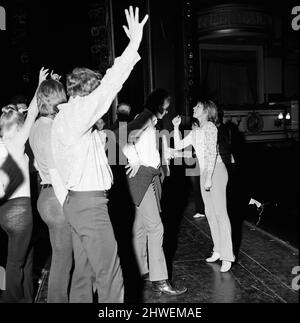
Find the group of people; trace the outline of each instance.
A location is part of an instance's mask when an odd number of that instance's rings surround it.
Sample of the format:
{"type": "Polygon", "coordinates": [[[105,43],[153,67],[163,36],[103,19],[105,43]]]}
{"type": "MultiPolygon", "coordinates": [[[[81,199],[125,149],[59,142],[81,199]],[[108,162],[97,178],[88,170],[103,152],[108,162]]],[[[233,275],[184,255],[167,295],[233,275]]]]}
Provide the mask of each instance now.
{"type": "MultiPolygon", "coordinates": [[[[12,105],[4,108],[0,119],[0,225],[8,235],[8,253],[6,267],[6,288],[1,297],[1,302],[33,302],[32,263],[33,255],[31,239],[33,229],[28,158],[25,152],[25,143],[29,141],[41,182],[41,190],[38,198],[37,209],[42,219],[48,226],[52,252],[47,301],[61,303],[70,302],[91,303],[96,290],[99,303],[120,303],[124,301],[124,284],[117,243],[108,210],[108,193],[112,187],[114,178],[105,149],[105,139],[103,135],[103,117],[108,111],[114,99],[140,58],[138,52],[148,14],[139,22],[139,9],[130,7],[125,13],[128,25],[123,27],[130,41],[122,55],[115,60],[114,64],[103,77],[97,72],[84,68],[76,68],[66,77],[66,91],[57,74],[42,68],[39,75],[39,84],[25,116],[23,111],[12,105]]],[[[212,102],[198,102],[194,109],[194,116],[198,121],[199,126],[195,127],[187,137],[181,140],[179,131],[180,117],[173,119],[175,148],[163,147],[164,152],[157,146],[156,133],[159,121],[167,114],[170,103],[170,96],[166,90],[158,89],[149,94],[143,111],[124,127],[121,121],[127,121],[130,105],[119,104],[120,120],[112,126],[119,150],[118,163],[122,165],[121,158],[126,158],[125,168],[129,189],[135,209],[135,215],[132,231],[133,246],[140,274],[143,280],[150,281],[153,291],[174,297],[188,291],[186,287],[176,287],[170,282],[163,247],[164,230],[161,218],[161,160],[174,158],[177,152],[193,144],[200,167],[201,191],[214,245],[213,254],[205,261],[210,262],[222,260],[221,272],[227,272],[235,258],[232,251],[231,230],[226,207],[226,196],[227,170],[218,152],[217,127],[217,106],[212,102]]]]}

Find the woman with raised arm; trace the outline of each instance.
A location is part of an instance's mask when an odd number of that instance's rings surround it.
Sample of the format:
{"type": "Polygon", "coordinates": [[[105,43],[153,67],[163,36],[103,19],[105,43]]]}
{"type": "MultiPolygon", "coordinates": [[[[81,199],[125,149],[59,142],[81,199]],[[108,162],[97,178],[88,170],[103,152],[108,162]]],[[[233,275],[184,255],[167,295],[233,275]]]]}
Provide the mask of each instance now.
{"type": "Polygon", "coordinates": [[[194,108],[193,116],[199,120],[200,127],[192,129],[189,135],[180,141],[179,127],[181,120],[180,116],[173,118],[175,148],[179,150],[183,149],[189,145],[193,145],[199,162],[200,170],[200,186],[205,208],[205,213],[209,224],[214,245],[213,255],[205,260],[208,262],[214,262],[220,259],[222,261],[221,272],[226,272],[230,270],[232,262],[234,262],[235,258],[233,253],[231,233],[231,226],[227,212],[226,199],[226,188],[228,177],[226,168],[218,152],[217,145],[217,129],[215,125],[217,121],[218,114],[216,105],[211,101],[202,102],[198,101],[197,105],[194,108]]]}
{"type": "Polygon", "coordinates": [[[72,264],[72,242],[71,229],[65,218],[62,206],[68,191],[64,186],[56,168],[54,164],[51,143],[51,135],[52,125],[58,110],[57,108],[58,104],[65,103],[67,99],[63,84],[59,82],[60,77],[56,74],[51,73],[51,78],[42,82],[37,92],[37,102],[40,116],[32,128],[30,135],[29,142],[35,158],[35,164],[41,179],[41,190],[38,200],[37,205],[40,216],[47,225],[49,230],[49,234],[52,251],[51,264],[48,284],[47,303],[68,303],[68,290],[70,279],[70,275],[72,264]]]}
{"type": "MultiPolygon", "coordinates": [[[[25,144],[28,139],[31,128],[38,114],[38,109],[35,95],[29,107],[26,119],[23,114],[19,112],[17,108],[13,106],[5,107],[0,118],[0,174],[2,186],[2,197],[0,207],[0,225],[8,236],[8,251],[6,267],[6,289],[1,296],[1,302],[33,302],[32,261],[32,254],[30,246],[32,231],[32,215],[30,193],[29,168],[29,161],[27,156],[24,152],[25,148],[25,144]]],[[[41,69],[39,77],[39,85],[47,77],[47,70],[41,69]]]]}

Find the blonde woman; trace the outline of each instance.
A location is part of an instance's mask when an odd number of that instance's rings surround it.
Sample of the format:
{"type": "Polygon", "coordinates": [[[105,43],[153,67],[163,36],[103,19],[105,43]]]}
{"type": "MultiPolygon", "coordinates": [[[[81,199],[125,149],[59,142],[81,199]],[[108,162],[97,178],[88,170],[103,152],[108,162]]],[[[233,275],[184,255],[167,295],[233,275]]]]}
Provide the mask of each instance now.
{"type": "Polygon", "coordinates": [[[59,81],[59,76],[56,74],[51,74],[51,78],[42,82],[37,93],[37,100],[40,117],[35,123],[31,131],[29,142],[35,158],[35,164],[41,179],[41,191],[37,203],[37,208],[42,219],[48,226],[50,240],[52,251],[51,264],[49,276],[47,299],[47,303],[69,303],[68,290],[72,265],[72,242],[71,229],[65,218],[62,206],[67,194],[66,190],[55,166],[51,147],[51,133],[53,122],[58,111],[57,105],[67,102],[67,99],[64,87],[59,81]]]}
{"type": "Polygon", "coordinates": [[[200,168],[200,186],[205,208],[205,212],[209,225],[214,245],[212,256],[206,259],[207,262],[214,262],[220,259],[222,261],[221,272],[226,272],[230,270],[232,263],[235,259],[233,253],[231,233],[231,226],[227,212],[226,201],[226,188],[228,180],[228,174],[225,166],[217,150],[217,129],[215,125],[217,121],[217,107],[212,101],[200,102],[200,100],[194,108],[193,115],[199,122],[200,127],[192,129],[191,133],[182,140],[180,140],[179,127],[181,120],[179,116],[173,119],[175,148],[179,150],[191,145],[194,147],[200,168]]]}
{"type": "MultiPolygon", "coordinates": [[[[29,161],[27,156],[24,152],[25,148],[25,144],[28,139],[31,128],[38,114],[36,97],[35,95],[29,107],[26,119],[22,113],[14,106],[5,107],[0,118],[0,177],[1,190],[0,209],[0,225],[8,236],[8,251],[6,267],[6,289],[1,296],[1,302],[33,302],[32,264],[32,254],[30,248],[30,244],[32,232],[32,215],[30,193],[29,168],[29,161]]],[[[47,70],[41,69],[39,80],[39,85],[47,76],[47,70]]]]}

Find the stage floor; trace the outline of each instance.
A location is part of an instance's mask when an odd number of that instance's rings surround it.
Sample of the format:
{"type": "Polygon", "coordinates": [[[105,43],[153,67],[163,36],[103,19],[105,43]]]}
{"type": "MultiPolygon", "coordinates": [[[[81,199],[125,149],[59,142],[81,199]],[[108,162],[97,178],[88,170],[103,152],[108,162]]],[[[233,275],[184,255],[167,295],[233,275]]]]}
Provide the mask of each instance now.
{"type": "MultiPolygon", "coordinates": [[[[166,236],[169,240],[165,243],[169,260],[173,259],[170,269],[173,283],[179,286],[184,284],[188,289],[188,293],[175,297],[169,297],[152,292],[149,282],[144,285],[139,302],[144,303],[295,303],[299,302],[299,294],[292,287],[292,281],[295,276],[292,273],[293,267],[299,265],[298,250],[281,240],[247,222],[243,223],[240,249],[237,260],[230,272],[226,273],[220,273],[220,263],[207,264],[204,259],[210,255],[212,246],[208,224],[206,219],[193,219],[193,206],[190,202],[185,209],[181,218],[178,235],[173,237],[165,226],[166,236]],[[171,245],[175,253],[172,255],[171,245]]],[[[45,268],[44,277],[40,286],[40,290],[36,299],[37,303],[47,303],[47,281],[49,268],[45,268]]],[[[136,302],[137,300],[130,299],[131,292],[127,290],[127,303],[136,302]]]]}

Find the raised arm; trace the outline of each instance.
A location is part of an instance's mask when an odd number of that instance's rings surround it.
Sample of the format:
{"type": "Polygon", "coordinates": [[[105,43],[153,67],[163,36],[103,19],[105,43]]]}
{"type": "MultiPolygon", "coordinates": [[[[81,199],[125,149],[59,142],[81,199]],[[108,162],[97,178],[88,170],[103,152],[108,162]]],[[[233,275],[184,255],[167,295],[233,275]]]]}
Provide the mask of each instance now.
{"type": "Polygon", "coordinates": [[[192,144],[192,132],[191,132],[184,138],[182,140],[180,139],[179,126],[181,122],[181,118],[179,115],[172,120],[172,122],[174,126],[174,141],[175,149],[177,150],[181,150],[192,144]]]}
{"type": "Polygon", "coordinates": [[[139,9],[135,8],[135,14],[131,6],[129,10],[125,10],[125,13],[128,25],[123,27],[130,41],[127,47],[121,56],[115,59],[114,65],[109,69],[108,69],[99,86],[90,94],[84,97],[77,98],[73,104],[72,113],[70,116],[68,114],[68,120],[72,125],[76,134],[80,135],[89,130],[109,109],[113,100],[122,87],[122,86],[129,76],[134,66],[140,59],[140,57],[137,52],[139,48],[143,33],[143,28],[148,18],[147,14],[141,22],[139,22],[139,9]]]}
{"type": "Polygon", "coordinates": [[[24,145],[25,145],[26,141],[28,140],[31,129],[35,121],[38,114],[38,110],[37,101],[36,97],[37,91],[41,83],[47,78],[48,74],[48,69],[41,68],[39,75],[39,82],[34,96],[29,106],[26,119],[23,126],[22,127],[19,131],[15,139],[19,144],[24,145]]]}

